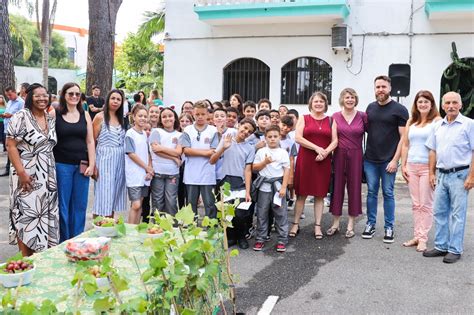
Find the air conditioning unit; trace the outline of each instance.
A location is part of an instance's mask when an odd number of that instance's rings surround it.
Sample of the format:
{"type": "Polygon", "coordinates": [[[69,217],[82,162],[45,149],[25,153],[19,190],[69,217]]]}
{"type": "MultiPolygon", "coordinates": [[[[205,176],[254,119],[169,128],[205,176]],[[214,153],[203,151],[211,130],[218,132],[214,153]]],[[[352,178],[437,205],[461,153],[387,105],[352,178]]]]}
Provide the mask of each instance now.
{"type": "Polygon", "coordinates": [[[351,29],[348,25],[344,24],[337,24],[332,27],[332,50],[336,53],[339,51],[343,50],[347,52],[351,49],[351,29]]]}

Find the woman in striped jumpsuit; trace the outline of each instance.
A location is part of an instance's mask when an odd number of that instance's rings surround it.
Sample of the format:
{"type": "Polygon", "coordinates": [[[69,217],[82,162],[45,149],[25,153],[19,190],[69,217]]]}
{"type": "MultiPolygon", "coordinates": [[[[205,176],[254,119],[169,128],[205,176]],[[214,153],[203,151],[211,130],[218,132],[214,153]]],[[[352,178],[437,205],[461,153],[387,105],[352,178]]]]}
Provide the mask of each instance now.
{"type": "Polygon", "coordinates": [[[97,154],[96,159],[96,165],[98,169],[98,178],[95,187],[95,195],[93,209],[93,217],[99,216],[113,217],[114,212],[126,211],[125,159],[125,148],[124,144],[125,132],[125,127],[123,115],[124,94],[118,90],[112,90],[107,97],[103,112],[98,113],[95,117],[93,123],[94,137],[97,143],[96,150],[97,154]]]}

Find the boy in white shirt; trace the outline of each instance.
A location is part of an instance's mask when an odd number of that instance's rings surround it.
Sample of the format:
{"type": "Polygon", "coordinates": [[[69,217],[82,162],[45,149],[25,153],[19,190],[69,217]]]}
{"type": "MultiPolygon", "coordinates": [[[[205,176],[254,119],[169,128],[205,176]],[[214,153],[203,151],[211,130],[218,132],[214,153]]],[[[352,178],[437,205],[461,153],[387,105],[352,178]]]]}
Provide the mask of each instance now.
{"type": "Polygon", "coordinates": [[[253,165],[253,170],[259,172],[259,177],[254,182],[254,188],[258,189],[256,209],[257,215],[257,229],[256,242],[253,249],[260,252],[264,246],[264,239],[268,235],[269,221],[269,210],[272,210],[275,220],[275,225],[278,235],[278,243],[275,249],[279,252],[286,252],[286,245],[288,238],[288,224],[286,198],[286,191],[289,179],[290,167],[290,162],[288,153],[280,147],[280,127],[271,124],[265,131],[266,146],[257,151],[253,165]]]}
{"type": "Polygon", "coordinates": [[[197,215],[197,207],[199,195],[203,196],[202,197],[205,209],[205,215],[211,218],[216,218],[217,212],[213,190],[216,184],[216,174],[215,165],[209,164],[209,159],[215,151],[218,144],[218,133],[216,127],[207,124],[208,112],[206,101],[197,101],[194,105],[194,113],[195,123],[185,128],[181,138],[181,142],[186,159],[184,171],[184,183],[186,186],[188,200],[191,204],[193,210],[197,215]]]}

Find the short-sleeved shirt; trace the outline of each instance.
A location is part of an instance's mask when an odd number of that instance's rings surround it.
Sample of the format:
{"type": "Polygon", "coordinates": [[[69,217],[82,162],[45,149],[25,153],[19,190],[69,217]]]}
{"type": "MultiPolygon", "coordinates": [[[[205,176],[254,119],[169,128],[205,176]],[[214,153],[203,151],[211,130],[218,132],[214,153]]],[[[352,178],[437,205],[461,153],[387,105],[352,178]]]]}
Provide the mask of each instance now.
{"type": "MultiPolygon", "coordinates": [[[[289,156],[286,150],[279,148],[273,148],[263,147],[257,151],[255,156],[254,163],[259,163],[264,160],[266,155],[272,158],[273,162],[269,164],[263,169],[259,171],[259,175],[268,178],[274,178],[283,177],[285,168],[290,168],[290,163],[289,156]]],[[[263,183],[258,190],[266,192],[271,192],[271,184],[267,183],[263,183]]]]}
{"type": "MultiPolygon", "coordinates": [[[[182,133],[176,130],[170,131],[160,128],[154,128],[152,131],[148,140],[150,145],[154,143],[157,143],[164,147],[172,149],[176,149],[177,146],[182,133]]],[[[150,149],[150,153],[152,157],[152,163],[154,170],[156,174],[165,175],[174,175],[179,174],[179,167],[173,160],[166,158],[160,156],[154,153],[150,149]]]]}
{"type": "Polygon", "coordinates": [[[286,151],[289,155],[291,157],[296,157],[298,153],[297,150],[296,146],[296,142],[288,135],[283,139],[283,137],[280,141],[280,147],[286,151]]]}
{"type": "MultiPolygon", "coordinates": [[[[245,182],[245,169],[246,165],[253,163],[255,156],[255,151],[254,146],[249,143],[245,141],[238,143],[232,138],[232,144],[229,148],[225,150],[221,157],[222,162],[221,173],[222,177],[217,179],[222,179],[226,176],[234,176],[241,177],[245,182]]],[[[218,151],[223,145],[223,141],[222,139],[217,148],[218,151]]]]}
{"type": "MultiPolygon", "coordinates": [[[[92,105],[97,108],[103,108],[105,101],[102,97],[95,97],[91,96],[87,98],[86,101],[88,105],[92,105]]],[[[98,112],[93,112],[89,110],[89,112],[92,120],[95,116],[98,112]]]]}
{"type": "Polygon", "coordinates": [[[408,110],[401,104],[393,100],[385,105],[380,105],[377,101],[369,104],[366,111],[368,120],[368,135],[365,155],[365,159],[371,162],[380,163],[390,161],[393,157],[395,155],[400,138],[399,127],[404,127],[409,117],[408,110]]]}
{"type": "MultiPolygon", "coordinates": [[[[209,157],[195,156],[187,156],[184,171],[183,180],[185,184],[192,185],[216,185],[216,178],[215,165],[209,164],[209,157]]],[[[216,127],[210,125],[206,125],[203,130],[198,130],[194,124],[185,128],[180,141],[183,148],[189,148],[203,150],[215,149],[218,144],[218,135],[216,127]]]]}
{"type": "Polygon", "coordinates": [[[453,122],[449,123],[446,118],[436,122],[433,128],[433,131],[427,140],[425,144],[430,150],[436,151],[436,168],[447,169],[470,165],[472,160],[472,156],[474,149],[474,121],[471,119],[460,114],[456,118],[453,122]]]}
{"type": "Polygon", "coordinates": [[[128,153],[134,153],[148,166],[148,147],[147,136],[145,132],[139,132],[132,128],[126,132],[125,139],[125,169],[126,183],[127,187],[142,187],[146,185],[148,186],[148,181],[145,179],[146,175],[146,170],[141,167],[129,158],[128,153]]]}
{"type": "MultiPolygon", "coordinates": [[[[24,102],[22,98],[18,97],[14,100],[8,100],[7,105],[4,113],[14,114],[24,108],[24,102]]],[[[4,128],[3,132],[7,134],[7,129],[11,118],[4,118],[4,128]]]]}
{"type": "MultiPolygon", "coordinates": [[[[218,181],[224,178],[224,175],[222,174],[222,170],[223,156],[221,156],[215,165],[216,169],[216,177],[217,181],[218,181]]],[[[234,137],[237,133],[237,129],[233,128],[226,128],[226,129],[220,137],[221,141],[226,135],[230,134],[234,137]]]]}

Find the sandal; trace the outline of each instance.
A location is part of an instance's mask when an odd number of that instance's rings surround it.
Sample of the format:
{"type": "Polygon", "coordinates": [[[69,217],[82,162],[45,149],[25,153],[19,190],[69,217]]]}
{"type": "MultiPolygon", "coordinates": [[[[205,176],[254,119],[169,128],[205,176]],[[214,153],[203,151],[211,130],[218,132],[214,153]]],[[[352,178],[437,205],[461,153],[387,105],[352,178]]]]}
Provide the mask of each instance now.
{"type": "Polygon", "coordinates": [[[351,238],[355,236],[355,234],[353,230],[352,229],[350,230],[348,229],[345,234],[346,239],[347,238],[351,238]]]}
{"type": "Polygon", "coordinates": [[[405,247],[412,247],[418,245],[418,240],[414,238],[415,239],[412,239],[403,243],[402,245],[405,247]]]}
{"type": "Polygon", "coordinates": [[[419,240],[418,245],[416,249],[417,252],[425,252],[427,249],[426,242],[420,241],[419,240]]]}
{"type": "Polygon", "coordinates": [[[297,228],[296,232],[290,231],[288,234],[288,236],[293,238],[297,236],[299,233],[299,223],[292,222],[293,226],[295,226],[296,224],[297,228]]]}
{"type": "Polygon", "coordinates": [[[326,235],[331,236],[335,235],[336,234],[340,231],[340,228],[339,227],[335,228],[336,227],[332,227],[326,231],[326,235]]]}
{"type": "MultiPolygon", "coordinates": [[[[324,234],[317,234],[315,231],[314,236],[316,240],[322,240],[324,236],[322,235],[324,234]]],[[[315,224],[315,227],[318,226],[320,227],[320,224],[315,224]]]]}

